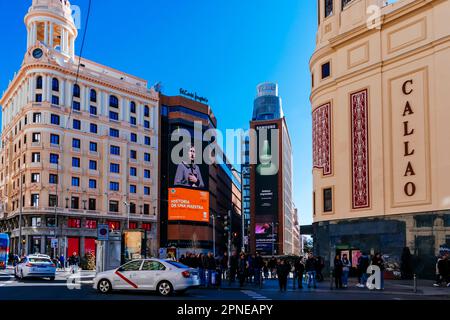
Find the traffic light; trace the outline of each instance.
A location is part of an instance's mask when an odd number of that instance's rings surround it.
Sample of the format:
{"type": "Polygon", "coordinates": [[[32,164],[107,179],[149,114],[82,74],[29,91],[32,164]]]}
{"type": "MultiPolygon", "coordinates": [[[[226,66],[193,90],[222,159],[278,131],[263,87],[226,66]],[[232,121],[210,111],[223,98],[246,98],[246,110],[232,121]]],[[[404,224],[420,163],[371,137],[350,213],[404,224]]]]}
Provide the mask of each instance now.
{"type": "Polygon", "coordinates": [[[224,215],[224,220],[223,224],[224,226],[224,230],[228,232],[230,228],[229,227],[228,215],[224,215]]]}

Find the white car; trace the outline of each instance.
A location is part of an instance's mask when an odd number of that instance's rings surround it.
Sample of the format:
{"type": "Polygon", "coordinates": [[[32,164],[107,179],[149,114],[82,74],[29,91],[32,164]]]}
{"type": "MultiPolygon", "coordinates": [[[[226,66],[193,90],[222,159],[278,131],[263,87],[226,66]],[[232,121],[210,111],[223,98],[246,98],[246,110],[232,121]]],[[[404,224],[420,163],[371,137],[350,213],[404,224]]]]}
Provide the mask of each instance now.
{"type": "Polygon", "coordinates": [[[16,278],[25,279],[23,278],[31,277],[48,278],[52,281],[55,280],[56,272],[56,265],[52,261],[48,255],[43,255],[38,254],[34,255],[30,255],[25,257],[15,266],[14,270],[14,274],[16,278]]]}
{"type": "Polygon", "coordinates": [[[190,288],[200,286],[200,281],[198,271],[182,264],[177,262],[167,260],[155,259],[141,259],[131,261],[116,269],[99,273],[95,275],[93,287],[101,293],[108,293],[112,290],[131,290],[156,291],[163,296],[171,295],[174,291],[183,292],[190,288]]]}

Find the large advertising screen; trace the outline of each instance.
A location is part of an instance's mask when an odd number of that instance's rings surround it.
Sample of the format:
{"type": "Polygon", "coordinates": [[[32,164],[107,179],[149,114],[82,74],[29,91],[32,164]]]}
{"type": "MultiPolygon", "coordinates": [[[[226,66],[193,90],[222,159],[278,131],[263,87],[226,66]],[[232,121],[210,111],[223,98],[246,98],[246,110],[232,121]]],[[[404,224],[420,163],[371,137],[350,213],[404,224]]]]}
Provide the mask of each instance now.
{"type": "Polygon", "coordinates": [[[208,165],[203,158],[203,152],[207,144],[199,139],[194,139],[195,135],[192,131],[178,127],[180,130],[176,130],[171,134],[177,138],[169,140],[169,161],[168,220],[175,221],[182,221],[209,222],[209,169],[208,165]]]}
{"type": "Polygon", "coordinates": [[[169,191],[169,220],[181,220],[203,222],[209,222],[209,192],[180,188],[171,188],[169,191]]]}
{"type": "Polygon", "coordinates": [[[264,255],[277,255],[277,237],[278,239],[277,229],[279,201],[278,187],[279,169],[279,140],[278,123],[268,124],[255,126],[257,134],[257,162],[255,168],[255,229],[256,251],[264,255]]]}

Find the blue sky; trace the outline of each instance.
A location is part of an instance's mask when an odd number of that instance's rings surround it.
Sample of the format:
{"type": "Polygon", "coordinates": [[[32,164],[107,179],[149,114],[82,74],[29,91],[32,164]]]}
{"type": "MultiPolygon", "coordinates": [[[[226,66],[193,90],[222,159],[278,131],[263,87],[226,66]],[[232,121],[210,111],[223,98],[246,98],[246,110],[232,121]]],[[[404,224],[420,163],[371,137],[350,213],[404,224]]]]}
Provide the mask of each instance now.
{"type": "MultiPolygon", "coordinates": [[[[314,49],[317,24],[317,1],[289,0],[276,1],[270,0],[139,0],[93,0],[92,8],[83,56],[97,62],[146,79],[151,84],[162,81],[164,94],[175,95],[181,87],[207,97],[218,120],[218,129],[249,128],[257,83],[268,81],[277,81],[292,141],[294,154],[294,199],[299,211],[301,224],[311,224],[312,200],[311,112],[309,100],[310,88],[309,59],[314,49]]],[[[2,30],[0,46],[0,92],[5,89],[22,62],[26,46],[26,29],[22,21],[32,0],[0,1],[0,30],[2,30]]],[[[87,11],[87,0],[71,0],[72,4],[80,6],[82,11],[83,27],[87,11]]],[[[82,29],[80,31],[76,52],[80,50],[82,29]]]]}

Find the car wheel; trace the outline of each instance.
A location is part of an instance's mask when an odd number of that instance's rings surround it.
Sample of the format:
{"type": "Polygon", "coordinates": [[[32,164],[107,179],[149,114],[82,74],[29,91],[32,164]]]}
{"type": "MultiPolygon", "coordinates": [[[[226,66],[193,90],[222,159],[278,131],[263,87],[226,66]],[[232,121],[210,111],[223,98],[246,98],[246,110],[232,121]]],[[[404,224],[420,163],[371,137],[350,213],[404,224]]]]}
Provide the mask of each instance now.
{"type": "Polygon", "coordinates": [[[169,281],[163,281],[159,283],[157,287],[158,293],[162,296],[168,296],[173,292],[173,288],[169,281]]]}
{"type": "Polygon", "coordinates": [[[112,289],[112,287],[110,281],[106,279],[101,279],[103,280],[100,280],[97,286],[97,288],[99,292],[104,294],[109,293],[112,289]]]}

